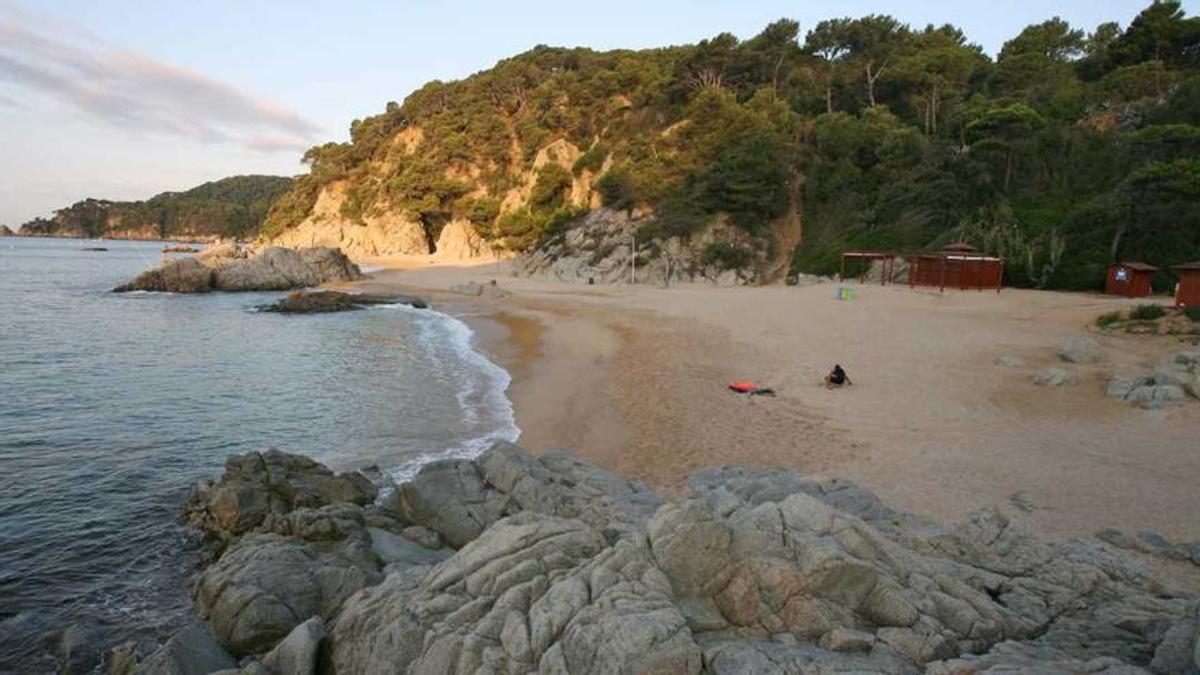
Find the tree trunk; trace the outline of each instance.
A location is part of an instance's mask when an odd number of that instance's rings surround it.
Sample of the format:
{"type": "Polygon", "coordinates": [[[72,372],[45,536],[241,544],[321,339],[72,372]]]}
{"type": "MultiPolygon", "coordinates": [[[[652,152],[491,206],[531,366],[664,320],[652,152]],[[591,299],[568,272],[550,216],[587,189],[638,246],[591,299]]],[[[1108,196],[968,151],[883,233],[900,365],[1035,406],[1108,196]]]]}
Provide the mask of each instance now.
{"type": "Polygon", "coordinates": [[[1013,162],[1013,153],[1011,149],[1008,149],[1006,156],[1006,164],[1004,180],[1004,192],[1008,194],[1010,186],[1013,162]]]}
{"type": "Polygon", "coordinates": [[[826,110],[827,114],[831,114],[834,112],[833,105],[832,82],[827,80],[825,87],[825,94],[826,110]]]}
{"type": "Polygon", "coordinates": [[[877,75],[872,73],[872,63],[868,61],[866,68],[866,79],[869,107],[876,107],[875,92],[875,82],[877,75]]]}
{"type": "Polygon", "coordinates": [[[930,135],[937,135],[937,127],[940,105],[938,81],[935,78],[933,85],[932,100],[931,104],[932,110],[931,128],[932,132],[930,135]]]}

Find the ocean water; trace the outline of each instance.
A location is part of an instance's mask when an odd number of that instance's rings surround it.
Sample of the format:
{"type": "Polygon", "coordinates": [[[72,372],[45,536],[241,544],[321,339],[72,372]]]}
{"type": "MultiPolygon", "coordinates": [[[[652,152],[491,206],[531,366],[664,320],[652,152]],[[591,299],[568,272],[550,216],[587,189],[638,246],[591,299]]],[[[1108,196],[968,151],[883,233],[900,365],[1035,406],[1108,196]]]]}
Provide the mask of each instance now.
{"type": "Polygon", "coordinates": [[[108,290],[157,262],[162,243],[105,242],[108,252],[85,252],[83,241],[0,238],[0,672],[51,673],[64,642],[106,648],[131,639],[149,647],[189,620],[187,584],[195,563],[177,519],[187,488],[199,479],[218,476],[228,454],[273,447],[307,454],[338,469],[377,465],[401,479],[434,457],[475,455],[496,438],[515,440],[518,433],[505,392],[509,375],[472,348],[472,333],[464,323],[444,313],[384,306],[356,312],[292,317],[252,311],[281,294],[112,294],[108,290]]]}

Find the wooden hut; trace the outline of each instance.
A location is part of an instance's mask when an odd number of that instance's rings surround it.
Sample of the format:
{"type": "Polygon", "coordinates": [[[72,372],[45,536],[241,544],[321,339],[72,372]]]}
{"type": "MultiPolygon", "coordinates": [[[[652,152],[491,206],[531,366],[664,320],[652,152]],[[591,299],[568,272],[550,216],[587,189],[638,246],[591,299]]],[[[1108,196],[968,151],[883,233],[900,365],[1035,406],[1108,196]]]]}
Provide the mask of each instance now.
{"type": "Polygon", "coordinates": [[[1105,287],[1106,294],[1123,296],[1131,298],[1146,297],[1152,293],[1152,279],[1158,268],[1139,262],[1118,262],[1109,266],[1107,271],[1105,287]]]}
{"type": "Polygon", "coordinates": [[[972,246],[962,241],[948,245],[940,252],[912,254],[908,257],[910,286],[929,286],[941,289],[952,288],[981,290],[995,288],[999,293],[1003,283],[1003,258],[981,254],[972,246]]]}
{"type": "Polygon", "coordinates": [[[1176,293],[1175,302],[1176,306],[1181,308],[1200,307],[1200,261],[1196,261],[1172,268],[1179,272],[1180,278],[1176,293]]]}
{"type": "Polygon", "coordinates": [[[895,271],[895,262],[898,257],[897,253],[887,252],[844,252],[841,257],[841,265],[839,279],[845,280],[847,261],[862,261],[868,263],[859,278],[860,282],[865,281],[872,263],[880,262],[880,277],[881,285],[886,285],[894,279],[895,271]]]}

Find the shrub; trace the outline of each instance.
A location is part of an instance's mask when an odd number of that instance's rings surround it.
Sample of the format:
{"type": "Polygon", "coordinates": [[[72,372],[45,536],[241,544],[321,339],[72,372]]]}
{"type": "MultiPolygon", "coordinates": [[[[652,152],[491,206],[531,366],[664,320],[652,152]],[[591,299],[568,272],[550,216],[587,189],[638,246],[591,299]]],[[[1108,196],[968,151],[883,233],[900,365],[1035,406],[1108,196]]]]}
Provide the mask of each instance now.
{"type": "Polygon", "coordinates": [[[1189,319],[1194,322],[1200,323],[1200,306],[1195,306],[1191,307],[1188,307],[1183,310],[1183,314],[1189,319]]]}
{"type": "Polygon", "coordinates": [[[753,253],[745,248],[722,242],[713,242],[706,247],[703,254],[702,261],[705,265],[713,265],[722,270],[741,269],[749,266],[753,259],[753,253]]]}
{"type": "Polygon", "coordinates": [[[1096,320],[1096,325],[1101,328],[1106,328],[1122,320],[1122,315],[1120,311],[1113,311],[1099,316],[1096,320]]]}
{"type": "Polygon", "coordinates": [[[1155,320],[1165,316],[1167,312],[1162,306],[1151,304],[1145,304],[1136,306],[1130,313],[1130,320],[1142,320],[1146,321],[1155,320]]]}

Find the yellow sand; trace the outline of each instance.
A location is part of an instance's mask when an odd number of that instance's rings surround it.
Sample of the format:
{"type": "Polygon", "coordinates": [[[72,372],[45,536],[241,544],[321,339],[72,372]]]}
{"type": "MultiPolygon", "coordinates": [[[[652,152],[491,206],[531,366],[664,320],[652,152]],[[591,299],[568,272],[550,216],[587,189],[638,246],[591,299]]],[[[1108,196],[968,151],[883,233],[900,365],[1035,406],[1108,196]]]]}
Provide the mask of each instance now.
{"type": "Polygon", "coordinates": [[[1108,373],[1148,368],[1184,346],[1175,338],[1095,335],[1107,354],[1096,366],[1065,366],[1079,374],[1080,384],[1058,388],[1035,387],[1030,380],[1035,368],[1060,364],[1053,349],[1058,339],[1086,331],[1099,314],[1134,303],[1098,295],[1006,290],[1002,293],[923,290],[862,285],[852,301],[835,301],[833,285],[755,288],[586,286],[511,278],[502,263],[465,268],[417,264],[377,274],[371,288],[417,291],[480,326],[499,318],[508,340],[482,344],[514,372],[513,397],[523,443],[535,451],[563,446],[624,475],[672,490],[695,468],[725,464],[778,465],[860,481],[891,504],[951,522],[986,504],[1002,504],[1041,534],[1084,537],[1106,527],[1156,530],[1172,538],[1200,539],[1200,402],[1160,411],[1143,411],[1103,395],[1108,373]],[[445,294],[451,284],[492,279],[515,293],[511,299],[490,301],[445,294]],[[778,398],[747,398],[726,391],[728,382],[745,379],[778,389],[778,398]],[[847,369],[855,386],[828,392],[819,381],[836,361],[847,369]],[[992,364],[1001,354],[1022,359],[1027,367],[1013,370],[992,364]]]}

